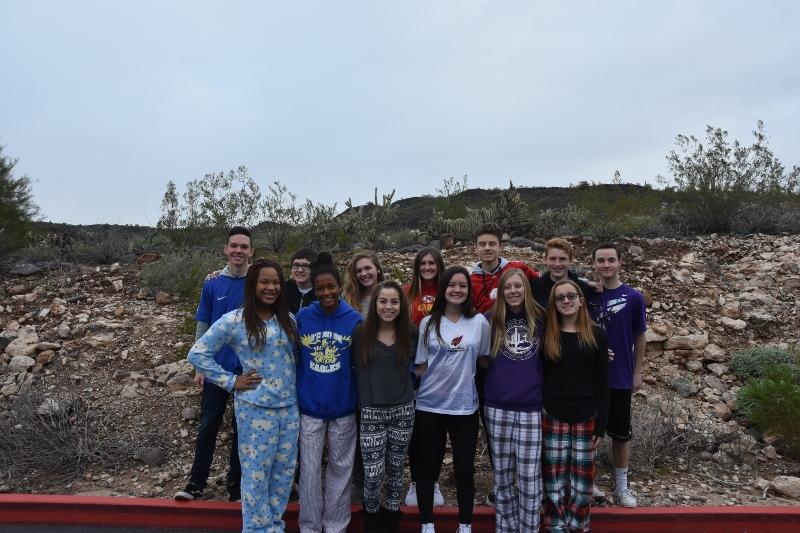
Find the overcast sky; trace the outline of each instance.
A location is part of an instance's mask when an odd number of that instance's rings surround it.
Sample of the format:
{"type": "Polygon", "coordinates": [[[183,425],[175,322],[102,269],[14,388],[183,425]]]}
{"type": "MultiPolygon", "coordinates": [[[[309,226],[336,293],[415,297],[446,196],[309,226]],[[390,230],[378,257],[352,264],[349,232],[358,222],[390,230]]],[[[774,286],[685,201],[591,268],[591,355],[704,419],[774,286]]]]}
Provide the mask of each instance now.
{"type": "Polygon", "coordinates": [[[617,168],[625,181],[654,183],[655,175],[666,172],[665,158],[677,133],[702,135],[707,123],[725,128],[735,137],[749,142],[756,120],[763,119],[774,151],[787,167],[800,163],[800,1],[554,2],[495,0],[355,2],[60,1],[0,0],[0,140],[8,156],[19,158],[17,173],[30,175],[44,219],[58,222],[156,224],[167,180],[175,180],[180,191],[189,179],[245,165],[263,188],[277,179],[300,197],[342,205],[349,196],[359,203],[370,200],[374,185],[398,198],[432,193],[445,177],[468,175],[470,187],[503,187],[512,179],[516,185],[567,185],[582,179],[609,181],[617,168]]]}

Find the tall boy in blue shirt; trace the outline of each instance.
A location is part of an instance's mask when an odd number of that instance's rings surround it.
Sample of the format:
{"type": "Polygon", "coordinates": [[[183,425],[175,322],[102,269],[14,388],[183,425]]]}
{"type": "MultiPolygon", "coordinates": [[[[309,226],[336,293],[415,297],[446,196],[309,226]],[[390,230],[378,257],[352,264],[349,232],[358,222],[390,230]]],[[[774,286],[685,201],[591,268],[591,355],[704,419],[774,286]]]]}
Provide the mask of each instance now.
{"type": "MultiPolygon", "coordinates": [[[[196,340],[200,338],[210,326],[226,313],[241,307],[243,299],[245,278],[253,251],[250,231],[243,227],[232,227],[229,232],[224,252],[228,260],[227,265],[218,276],[205,281],[195,317],[197,322],[196,340]]],[[[203,387],[200,418],[194,459],[189,481],[185,488],[174,495],[176,500],[192,500],[201,498],[208,479],[217,437],[231,393],[205,380],[203,374],[197,374],[195,378],[197,385],[203,387]]],[[[231,440],[227,486],[230,501],[238,501],[240,497],[240,485],[241,471],[237,443],[236,420],[233,416],[233,436],[231,440]]],[[[216,353],[214,358],[224,369],[239,375],[243,370],[234,351],[226,346],[216,353]]]]}

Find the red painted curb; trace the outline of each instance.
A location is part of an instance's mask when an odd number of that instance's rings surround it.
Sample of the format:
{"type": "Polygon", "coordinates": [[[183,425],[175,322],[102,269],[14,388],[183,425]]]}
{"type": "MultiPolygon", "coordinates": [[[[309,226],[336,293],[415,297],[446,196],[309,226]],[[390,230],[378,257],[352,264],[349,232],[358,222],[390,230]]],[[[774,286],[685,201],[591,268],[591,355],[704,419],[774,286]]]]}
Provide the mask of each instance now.
{"type": "MultiPolygon", "coordinates": [[[[202,529],[224,531],[239,531],[241,527],[240,504],[211,501],[187,502],[159,499],[8,494],[0,496],[0,524],[47,524],[202,529]]],[[[800,507],[686,507],[652,508],[633,509],[615,508],[600,508],[592,511],[592,530],[596,533],[618,532],[643,533],[747,533],[800,532],[800,507]]],[[[472,531],[476,533],[489,533],[494,531],[494,508],[475,507],[472,531]]],[[[436,525],[443,531],[455,530],[458,524],[456,507],[436,508],[436,525]]],[[[419,531],[417,508],[403,507],[402,531],[419,531]]],[[[297,531],[297,504],[291,504],[286,512],[287,531],[297,531]]],[[[356,532],[361,529],[360,506],[354,506],[350,531],[356,532]]]]}

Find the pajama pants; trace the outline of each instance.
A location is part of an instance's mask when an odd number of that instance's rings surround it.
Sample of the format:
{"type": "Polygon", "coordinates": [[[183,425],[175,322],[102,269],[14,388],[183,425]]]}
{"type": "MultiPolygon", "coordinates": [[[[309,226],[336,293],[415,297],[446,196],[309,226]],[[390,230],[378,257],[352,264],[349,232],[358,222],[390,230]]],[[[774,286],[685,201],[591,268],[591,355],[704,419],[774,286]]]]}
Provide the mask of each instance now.
{"type": "Polygon", "coordinates": [[[453,462],[456,480],[459,523],[471,524],[472,520],[474,500],[474,468],[479,419],[478,411],[468,415],[449,415],[416,410],[417,436],[417,457],[418,469],[417,494],[421,523],[433,523],[433,491],[445,454],[444,435],[449,433],[453,456],[453,462]]]}
{"type": "Polygon", "coordinates": [[[487,423],[489,440],[494,454],[494,483],[496,490],[496,533],[538,533],[539,529],[542,494],[541,459],[542,439],[542,416],[540,411],[526,412],[500,409],[487,406],[485,410],[485,419],[487,423]]]}
{"type": "Polygon", "coordinates": [[[276,533],[284,531],[285,525],[282,518],[290,496],[297,455],[297,440],[300,426],[298,406],[294,405],[283,408],[269,408],[256,405],[235,398],[235,411],[238,427],[238,448],[242,469],[241,486],[243,533],[260,532],[276,533]]]}
{"type": "Polygon", "coordinates": [[[370,406],[362,408],[360,426],[360,445],[364,468],[364,486],[363,497],[364,507],[368,513],[377,513],[380,509],[381,490],[385,478],[386,489],[385,508],[391,511],[399,510],[403,486],[403,472],[414,421],[414,406],[412,401],[404,404],[393,406],[370,406]]]}
{"type": "Polygon", "coordinates": [[[356,439],[357,441],[355,415],[350,415],[331,420],[324,420],[305,415],[300,415],[300,478],[298,487],[300,508],[299,515],[299,525],[301,533],[321,533],[324,528],[325,533],[345,533],[350,522],[351,496],[351,487],[356,439]],[[322,481],[322,456],[326,434],[328,441],[328,462],[325,474],[325,486],[323,492],[322,481]]]}
{"type": "Polygon", "coordinates": [[[543,421],[544,445],[543,463],[545,490],[545,524],[548,532],[588,532],[590,523],[589,517],[594,477],[594,453],[592,449],[592,439],[595,428],[594,419],[578,423],[565,423],[545,414],[543,421]]]}

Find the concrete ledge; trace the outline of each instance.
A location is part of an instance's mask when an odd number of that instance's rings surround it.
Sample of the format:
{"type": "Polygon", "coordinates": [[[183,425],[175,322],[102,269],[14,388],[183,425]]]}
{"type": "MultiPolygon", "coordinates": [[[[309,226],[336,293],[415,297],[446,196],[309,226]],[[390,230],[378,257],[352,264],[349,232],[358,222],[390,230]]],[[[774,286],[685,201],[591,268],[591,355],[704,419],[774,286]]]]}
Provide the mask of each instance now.
{"type": "MultiPolygon", "coordinates": [[[[178,529],[200,529],[210,531],[241,531],[240,504],[214,501],[184,502],[161,499],[6,494],[0,496],[0,524],[109,526],[109,531],[116,527],[128,527],[178,529]]],[[[800,507],[685,507],[624,509],[620,508],[599,508],[592,511],[592,529],[594,533],[618,532],[643,533],[733,533],[800,532],[800,507]]],[[[494,508],[476,506],[473,521],[473,532],[478,533],[494,532],[494,508]]],[[[456,507],[436,508],[436,526],[443,531],[455,530],[458,524],[456,507]]],[[[419,532],[417,508],[404,507],[401,531],[419,532]]],[[[297,531],[298,504],[291,504],[286,512],[287,531],[297,531]]],[[[354,506],[352,523],[348,531],[356,532],[361,530],[360,506],[354,506]]]]}

